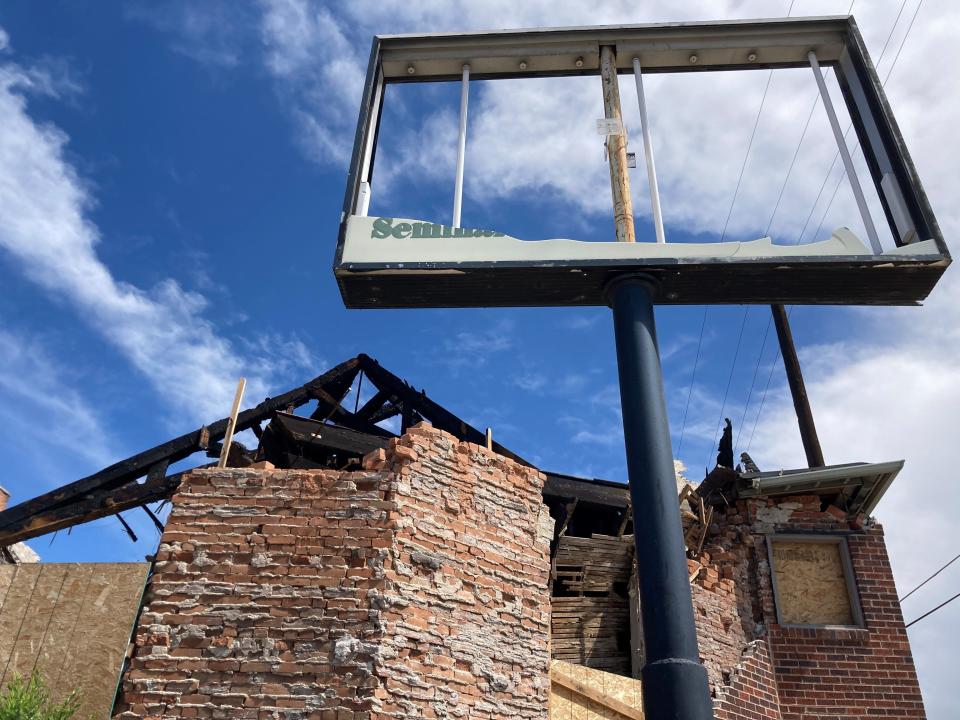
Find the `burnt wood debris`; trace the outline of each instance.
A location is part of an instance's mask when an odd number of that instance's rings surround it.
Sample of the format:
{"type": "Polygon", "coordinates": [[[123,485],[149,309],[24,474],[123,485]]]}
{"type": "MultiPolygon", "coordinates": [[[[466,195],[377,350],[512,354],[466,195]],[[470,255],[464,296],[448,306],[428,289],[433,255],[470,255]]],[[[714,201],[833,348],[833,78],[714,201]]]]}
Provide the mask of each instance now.
{"type": "MultiPolygon", "coordinates": [[[[397,435],[379,424],[399,416],[401,433],[422,420],[465,441],[484,446],[486,435],[368,357],[362,354],[343,362],[309,382],[238,414],[236,431],[251,430],[259,442],[254,450],[234,441],[227,465],[240,468],[264,460],[277,468],[300,469],[326,468],[347,469],[358,467],[363,456],[384,446],[397,435]],[[349,396],[356,383],[371,383],[374,393],[364,404],[349,396]]],[[[0,512],[0,548],[101,518],[141,508],[160,531],[163,524],[149,505],[171,499],[187,470],[168,472],[171,466],[201,453],[211,458],[218,458],[228,419],[224,418],[125,459],[95,473],[0,512]]],[[[628,486],[624,484],[545,471],[544,499],[557,523],[557,534],[589,536],[593,533],[620,536],[632,534],[628,486]]],[[[740,473],[721,462],[695,491],[709,505],[726,505],[737,499],[739,489],[750,488],[752,463],[740,473]]],[[[532,464],[495,441],[493,451],[533,468],[532,464]]],[[[845,502],[855,499],[848,488],[845,502]]],[[[729,443],[727,429],[721,445],[729,443]]]]}

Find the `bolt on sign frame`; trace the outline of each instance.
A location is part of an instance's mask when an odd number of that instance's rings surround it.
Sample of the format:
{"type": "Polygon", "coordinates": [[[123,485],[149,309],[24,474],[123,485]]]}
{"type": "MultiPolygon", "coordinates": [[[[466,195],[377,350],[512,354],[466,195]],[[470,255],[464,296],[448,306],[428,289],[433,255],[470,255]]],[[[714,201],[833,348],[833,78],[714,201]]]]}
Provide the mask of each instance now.
{"type": "MultiPolygon", "coordinates": [[[[481,33],[377,36],[374,40],[362,100],[333,267],[347,308],[604,305],[603,289],[610,279],[625,272],[643,272],[655,279],[657,304],[705,304],[742,303],[910,305],[922,302],[949,264],[951,258],[853,17],[812,18],[502,31],[481,33]],[[663,243],[658,198],[652,198],[659,242],[516,241],[495,231],[458,228],[468,80],[600,75],[603,48],[615,48],[616,73],[668,73],[812,67],[836,136],[836,115],[820,74],[822,65],[833,68],[858,137],[892,237],[883,252],[844,144],[839,147],[870,239],[869,248],[845,230],[854,243],[837,243],[829,253],[818,251],[819,242],[787,249],[767,243],[743,243],[737,252],[706,244],[663,243]],[[462,81],[460,136],[454,222],[447,224],[367,217],[384,91],[389,83],[462,81]]],[[[654,188],[656,179],[648,133],[644,130],[647,165],[654,188]]]]}

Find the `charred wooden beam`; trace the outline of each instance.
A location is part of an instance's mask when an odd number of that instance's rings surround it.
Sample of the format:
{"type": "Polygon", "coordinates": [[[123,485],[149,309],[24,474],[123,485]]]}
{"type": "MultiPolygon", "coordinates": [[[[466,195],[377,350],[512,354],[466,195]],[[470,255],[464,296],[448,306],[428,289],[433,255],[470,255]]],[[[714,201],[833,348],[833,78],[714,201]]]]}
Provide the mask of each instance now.
{"type": "MultiPolygon", "coordinates": [[[[410,407],[435,427],[450,433],[462,440],[483,446],[486,441],[484,433],[470,425],[426,396],[424,392],[415,390],[401,379],[385,369],[375,360],[362,353],[358,358],[361,368],[367,377],[378,389],[390,392],[397,397],[399,401],[405,405],[409,403],[410,407]]],[[[495,441],[492,448],[499,454],[531,467],[533,465],[495,441]]]]}
{"type": "Polygon", "coordinates": [[[147,515],[151,520],[160,533],[162,534],[164,530],[164,525],[159,519],[150,509],[147,505],[142,505],[141,508],[147,515]]]}
{"type": "Polygon", "coordinates": [[[173,474],[141,483],[132,483],[113,490],[99,490],[76,502],[60,506],[33,515],[22,525],[14,529],[5,529],[0,532],[0,546],[6,546],[76,525],[112,515],[122,511],[169,498],[175,492],[181,481],[183,473],[173,474]]]}
{"type": "Polygon", "coordinates": [[[629,503],[629,490],[627,486],[613,483],[599,482],[566,476],[547,472],[543,493],[544,497],[553,497],[571,499],[576,498],[580,501],[618,509],[626,508],[629,503]]]}
{"type": "Polygon", "coordinates": [[[277,465],[275,458],[283,462],[290,456],[298,456],[314,461],[322,467],[324,460],[332,454],[344,458],[359,458],[376,449],[386,447],[387,439],[364,432],[322,423],[303,417],[278,412],[270,424],[264,438],[263,447],[266,459],[277,465]]]}
{"type": "MultiPolygon", "coordinates": [[[[83,503],[85,497],[98,491],[115,489],[142,477],[153,466],[161,462],[173,463],[186,458],[203,448],[204,440],[208,444],[223,439],[229,418],[224,418],[216,422],[130,457],[94,474],[66,485],[10,508],[0,514],[0,546],[18,541],[9,539],[30,526],[33,516],[55,514],[59,506],[83,503]]],[[[352,358],[302,386],[274,398],[268,398],[253,408],[239,414],[236,425],[237,431],[244,430],[265,419],[280,408],[300,406],[316,397],[316,391],[348,375],[354,376],[359,370],[359,358],[352,358]]]]}
{"type": "Polygon", "coordinates": [[[357,419],[363,421],[369,421],[391,398],[391,392],[384,390],[378,390],[355,414],[357,419]]]}
{"type": "Polygon", "coordinates": [[[394,402],[389,402],[372,414],[369,420],[370,423],[375,424],[394,417],[402,412],[401,408],[394,402]]]}
{"type": "Polygon", "coordinates": [[[114,514],[123,527],[128,536],[135,544],[138,540],[138,537],[132,528],[123,517],[121,513],[119,512],[114,514]]]}

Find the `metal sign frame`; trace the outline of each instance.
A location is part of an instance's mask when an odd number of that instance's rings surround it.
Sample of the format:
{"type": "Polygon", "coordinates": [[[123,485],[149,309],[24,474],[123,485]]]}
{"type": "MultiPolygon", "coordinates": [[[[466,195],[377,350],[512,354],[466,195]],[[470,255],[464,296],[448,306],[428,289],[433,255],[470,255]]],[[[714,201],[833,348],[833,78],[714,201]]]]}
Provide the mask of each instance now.
{"type": "Polygon", "coordinates": [[[645,272],[657,281],[657,304],[747,303],[915,305],[925,298],[952,260],[853,16],[486,32],[482,33],[377,36],[373,41],[342,213],[334,269],[347,308],[604,305],[603,286],[623,272],[645,272]],[[349,217],[366,214],[386,84],[464,80],[467,63],[471,79],[492,79],[598,75],[602,46],[616,47],[618,73],[632,73],[642,59],[643,73],[792,68],[825,65],[834,69],[897,249],[882,255],[800,255],[789,257],[663,257],[638,260],[585,259],[553,261],[344,262],[344,245],[349,217]]]}

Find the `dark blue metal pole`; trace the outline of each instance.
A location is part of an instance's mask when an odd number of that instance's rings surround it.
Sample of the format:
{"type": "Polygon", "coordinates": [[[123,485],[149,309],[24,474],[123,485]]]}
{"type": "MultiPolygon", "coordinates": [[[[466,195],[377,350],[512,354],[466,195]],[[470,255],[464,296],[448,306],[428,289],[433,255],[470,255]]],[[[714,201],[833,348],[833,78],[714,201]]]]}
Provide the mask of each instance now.
{"type": "Polygon", "coordinates": [[[650,276],[634,275],[615,279],[607,289],[607,298],[613,310],[627,461],[632,506],[646,662],[641,672],[645,720],[707,720],[713,717],[707,672],[700,661],[679,508],[678,497],[655,326],[653,298],[656,284],[650,276]]]}

